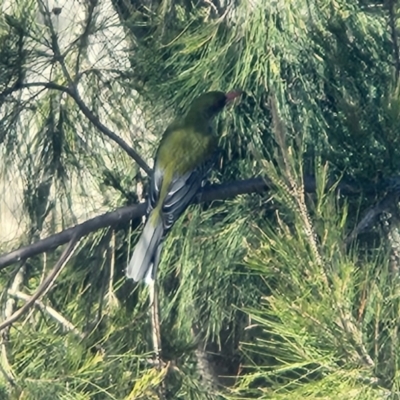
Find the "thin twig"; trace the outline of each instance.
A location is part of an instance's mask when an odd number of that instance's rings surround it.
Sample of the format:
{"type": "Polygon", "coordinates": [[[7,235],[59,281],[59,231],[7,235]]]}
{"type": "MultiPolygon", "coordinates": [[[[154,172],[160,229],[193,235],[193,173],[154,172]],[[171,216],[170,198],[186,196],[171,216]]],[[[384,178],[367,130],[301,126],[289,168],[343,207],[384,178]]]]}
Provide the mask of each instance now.
{"type": "Polygon", "coordinates": [[[115,251],[116,253],[115,246],[116,239],[115,235],[115,231],[114,228],[111,232],[111,237],[110,244],[108,248],[108,251],[110,255],[110,265],[109,278],[107,296],[106,294],[107,299],[108,307],[113,307],[113,308],[118,304],[118,300],[116,294],[115,296],[113,285],[114,281],[115,267],[115,251]]]}
{"type": "MultiPolygon", "coordinates": [[[[14,373],[13,372],[7,358],[3,359],[1,363],[0,361],[0,371],[10,385],[14,387],[16,386],[14,373]],[[6,364],[6,368],[5,369],[4,364],[6,364]]],[[[2,356],[3,358],[4,354],[2,351],[2,356]]]]}
{"type": "Polygon", "coordinates": [[[363,342],[363,336],[361,331],[353,321],[352,313],[345,309],[348,307],[337,303],[340,315],[340,323],[338,320],[338,323],[347,335],[349,339],[353,344],[355,350],[359,359],[360,363],[368,367],[374,367],[375,364],[368,352],[363,342]]]}
{"type": "Polygon", "coordinates": [[[89,1],[86,3],[87,7],[87,15],[84,29],[82,33],[78,39],[79,42],[78,47],[78,52],[75,65],[75,84],[78,82],[80,73],[80,61],[82,53],[84,48],[87,48],[88,44],[88,39],[91,32],[91,28],[94,17],[95,6],[99,5],[97,1],[89,1]]]}
{"type": "MultiPolygon", "coordinates": [[[[160,321],[159,312],[158,291],[156,279],[152,279],[149,284],[150,309],[151,315],[151,322],[152,334],[153,348],[156,362],[159,370],[161,371],[165,366],[164,362],[161,355],[162,350],[161,343],[161,338],[160,321]]],[[[164,400],[166,397],[166,389],[163,380],[158,389],[158,396],[160,400],[164,400]]]]}
{"type": "Polygon", "coordinates": [[[61,272],[71,257],[79,242],[79,241],[75,234],[71,239],[68,245],[64,251],[56,264],[36,291],[24,305],[17,311],[13,313],[10,317],[0,324],[0,331],[6,328],[12,324],[16,321],[25,313],[29,310],[32,306],[40,297],[44,296],[54,281],[61,272]]]}
{"type": "MultiPolygon", "coordinates": [[[[9,340],[9,336],[10,326],[1,331],[1,363],[0,361],[1,370],[3,374],[11,385],[15,386],[15,376],[11,366],[8,360],[8,351],[7,345],[9,340]]],[[[11,286],[9,290],[16,291],[20,289],[23,283],[25,268],[25,264],[23,264],[18,270],[15,275],[11,286]]],[[[16,306],[16,300],[8,298],[5,303],[4,312],[4,318],[7,319],[13,314],[16,306]]]]}
{"type": "MultiPolygon", "coordinates": [[[[47,313],[50,317],[57,321],[67,331],[73,332],[77,336],[81,339],[84,339],[84,334],[78,330],[75,326],[62,315],[53,308],[45,304],[39,300],[35,300],[34,305],[42,311],[47,313]]],[[[11,296],[24,301],[27,302],[31,301],[31,296],[28,295],[20,291],[14,292],[10,290],[8,292],[10,296],[11,296]]]]}
{"type": "Polygon", "coordinates": [[[214,10],[215,15],[218,16],[220,15],[220,11],[214,3],[210,0],[203,0],[203,2],[207,4],[210,8],[210,9],[214,10]]]}
{"type": "Polygon", "coordinates": [[[138,153],[134,150],[121,138],[102,124],[99,118],[87,107],[85,102],[81,98],[78,88],[78,84],[80,73],[80,59],[83,48],[83,43],[88,40],[92,21],[94,16],[94,10],[97,4],[97,1],[89,1],[88,6],[88,14],[84,31],[79,39],[78,53],[75,65],[75,78],[73,80],[65,62],[66,54],[62,55],[60,48],[57,34],[54,28],[50,15],[51,15],[49,9],[45,7],[42,0],[40,0],[47,13],[44,13],[45,21],[51,32],[51,46],[56,60],[57,60],[61,67],[64,77],[68,83],[68,93],[74,100],[83,114],[88,118],[90,122],[96,126],[100,131],[114,141],[129,154],[148,175],[151,171],[151,170],[138,153]]]}
{"type": "Polygon", "coordinates": [[[398,225],[398,221],[390,221],[389,226],[388,238],[391,250],[390,259],[390,268],[394,278],[399,275],[400,267],[400,234],[398,225]]]}
{"type": "Polygon", "coordinates": [[[51,40],[51,48],[54,54],[55,60],[59,62],[64,76],[67,80],[69,85],[72,87],[72,79],[67,68],[59,46],[57,33],[53,25],[51,18],[51,11],[42,0],[39,0],[39,7],[42,15],[44,19],[45,24],[48,28],[50,32],[51,40]]]}
{"type": "Polygon", "coordinates": [[[134,160],[135,160],[139,167],[143,169],[147,175],[150,175],[152,170],[151,169],[139,154],[120,137],[113,132],[103,124],[101,122],[98,117],[93,114],[80,97],[80,96],[77,92],[70,95],[75,101],[82,113],[88,118],[90,122],[94,125],[104,134],[116,143],[134,160]]]}
{"type": "Polygon", "coordinates": [[[161,343],[160,324],[158,304],[158,297],[157,288],[155,280],[151,280],[149,284],[149,291],[150,303],[151,315],[152,331],[153,347],[156,360],[161,367],[162,363],[160,362],[161,352],[161,343]]]}
{"type": "MultiPolygon", "coordinates": [[[[49,26],[51,30],[52,37],[53,51],[61,66],[64,76],[68,83],[69,87],[69,93],[67,92],[74,100],[83,114],[88,118],[90,122],[94,125],[104,134],[116,143],[129,154],[145,172],[149,175],[151,174],[151,170],[147,164],[137,152],[124,141],[124,140],[102,124],[98,117],[90,110],[82,99],[79,93],[77,82],[73,82],[65,63],[59,47],[57,36],[55,32],[50,17],[49,20],[49,26]]],[[[77,65],[77,77],[79,74],[79,69],[77,65]]],[[[94,5],[90,10],[94,11],[94,5]]]]}
{"type": "Polygon", "coordinates": [[[36,242],[30,245],[24,246],[17,250],[11,252],[0,257],[0,270],[7,266],[19,261],[42,253],[53,249],[61,245],[69,242],[75,235],[80,238],[90,233],[109,226],[115,226],[123,222],[129,221],[132,218],[137,218],[143,215],[147,206],[143,203],[125,207],[123,207],[113,212],[111,212],[95,217],[75,226],[36,242]]]}

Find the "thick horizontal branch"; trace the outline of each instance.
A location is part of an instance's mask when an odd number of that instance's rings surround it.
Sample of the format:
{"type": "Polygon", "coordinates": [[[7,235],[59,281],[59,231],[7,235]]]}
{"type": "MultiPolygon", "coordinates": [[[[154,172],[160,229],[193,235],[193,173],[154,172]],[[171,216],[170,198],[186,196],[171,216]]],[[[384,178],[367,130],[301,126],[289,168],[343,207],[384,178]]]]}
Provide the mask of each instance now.
{"type": "MultiPolygon", "coordinates": [[[[147,206],[143,203],[122,207],[114,211],[95,217],[73,227],[56,234],[50,236],[33,244],[22,247],[7,254],[0,256],[0,270],[18,261],[46,252],[70,241],[74,235],[78,239],[94,231],[107,227],[116,227],[123,222],[138,218],[144,215],[147,206]]],[[[207,186],[203,189],[202,193],[197,196],[193,203],[206,202],[217,200],[222,200],[243,194],[262,192],[268,190],[268,185],[265,179],[259,178],[254,178],[218,185],[213,185],[207,186]]],[[[337,187],[341,192],[346,195],[361,193],[361,189],[355,186],[342,183],[337,187]]],[[[306,192],[315,192],[315,179],[312,177],[306,177],[304,183],[306,192]]]]}
{"type": "Polygon", "coordinates": [[[145,214],[145,204],[135,204],[135,205],[123,207],[113,212],[111,212],[95,217],[73,227],[56,234],[50,236],[33,244],[22,247],[19,249],[11,252],[0,257],[0,270],[7,266],[24,259],[46,252],[70,241],[75,234],[80,238],[90,233],[105,227],[117,225],[122,221],[126,221],[130,219],[137,218],[145,214]]]}

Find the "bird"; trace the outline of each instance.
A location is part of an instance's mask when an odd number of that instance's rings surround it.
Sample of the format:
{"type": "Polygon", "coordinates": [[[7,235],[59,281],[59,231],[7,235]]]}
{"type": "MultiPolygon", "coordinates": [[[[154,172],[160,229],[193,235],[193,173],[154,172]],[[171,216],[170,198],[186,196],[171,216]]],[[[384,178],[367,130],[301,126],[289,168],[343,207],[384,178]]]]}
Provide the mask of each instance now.
{"type": "Polygon", "coordinates": [[[126,277],[138,282],[144,279],[147,283],[154,282],[164,239],[174,224],[183,213],[204,184],[207,174],[211,170],[218,146],[218,138],[212,129],[211,122],[216,115],[223,110],[225,106],[232,102],[243,93],[239,90],[234,90],[226,93],[219,91],[212,91],[204,93],[195,99],[188,109],[186,115],[176,118],[167,128],[161,138],[154,160],[154,166],[150,179],[149,191],[147,202],[146,218],[143,230],[134,250],[126,271],[126,277]]]}

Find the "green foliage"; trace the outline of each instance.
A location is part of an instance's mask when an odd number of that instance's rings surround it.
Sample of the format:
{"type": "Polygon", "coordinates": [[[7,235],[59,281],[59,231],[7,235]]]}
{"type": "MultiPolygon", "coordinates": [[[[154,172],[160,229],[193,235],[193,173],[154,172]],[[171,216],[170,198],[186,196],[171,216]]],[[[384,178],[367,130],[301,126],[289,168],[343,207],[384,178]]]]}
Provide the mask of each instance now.
{"type": "MultiPolygon", "coordinates": [[[[166,239],[158,275],[163,359],[167,364],[159,370],[154,362],[147,286],[126,282],[123,271],[141,228],[140,219],[85,236],[76,252],[41,302],[1,336],[0,399],[157,399],[163,381],[168,399],[370,399],[397,398],[399,391],[398,333],[399,317],[398,249],[392,243],[397,230],[394,209],[375,227],[348,246],[344,241],[374,199],[366,195],[346,198],[327,185],[345,178],[363,184],[399,173],[399,93],[391,17],[398,11],[392,3],[345,1],[257,1],[205,2],[132,0],[127,2],[88,2],[80,6],[79,23],[61,26],[76,10],[66,4],[58,17],[41,2],[20,1],[10,5],[0,23],[0,106],[1,198],[12,193],[17,241],[0,243],[2,253],[49,235],[99,213],[142,199],[147,184],[138,167],[119,147],[107,140],[66,91],[35,85],[41,82],[67,87],[76,83],[82,100],[104,125],[115,131],[148,161],[166,124],[204,91],[240,88],[246,92],[240,103],[225,112],[217,122],[221,152],[211,179],[215,183],[265,175],[271,190],[263,194],[242,195],[232,199],[189,208],[166,239]],[[210,390],[198,357],[205,348],[209,363],[222,387],[210,390]],[[316,175],[316,193],[304,194],[303,175],[316,175]]],[[[7,316],[7,300],[16,299],[17,308],[23,304],[20,294],[32,295],[61,255],[61,249],[51,250],[27,261],[20,273],[8,269],[0,271],[2,318],[7,316]]],[[[10,204],[0,204],[2,214],[10,204]]],[[[0,214],[2,227],[7,223],[0,214]]]]}
{"type": "Polygon", "coordinates": [[[370,255],[361,255],[358,248],[347,252],[343,245],[342,233],[347,221],[347,206],[336,201],[332,193],[325,193],[321,190],[318,197],[314,197],[315,214],[314,235],[308,236],[304,229],[306,225],[299,212],[288,205],[286,192],[276,198],[283,206],[274,218],[260,226],[264,241],[252,251],[247,263],[251,270],[264,277],[264,287],[261,305],[246,310],[252,322],[255,340],[243,344],[243,352],[249,361],[247,372],[239,381],[232,398],[257,398],[268,399],[291,398],[335,398],[358,399],[381,398],[390,390],[396,391],[397,384],[394,372],[398,369],[397,357],[392,353],[394,343],[388,344],[394,336],[399,318],[391,313],[397,308],[396,301],[388,302],[382,294],[388,290],[396,290],[398,279],[394,282],[389,263],[384,251],[377,249],[370,255]],[[319,238],[318,257],[311,251],[315,238],[319,238]]]}

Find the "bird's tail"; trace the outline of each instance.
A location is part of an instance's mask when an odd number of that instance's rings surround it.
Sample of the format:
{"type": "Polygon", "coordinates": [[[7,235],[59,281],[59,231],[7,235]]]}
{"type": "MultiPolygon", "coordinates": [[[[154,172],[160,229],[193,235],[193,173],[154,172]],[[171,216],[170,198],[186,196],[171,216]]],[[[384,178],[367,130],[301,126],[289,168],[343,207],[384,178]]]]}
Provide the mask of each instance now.
{"type": "Polygon", "coordinates": [[[140,238],[134,250],[132,257],[126,270],[126,276],[133,279],[135,281],[139,281],[145,277],[147,278],[153,278],[158,263],[161,250],[163,234],[164,232],[163,224],[160,216],[157,210],[153,210],[151,214],[148,217],[140,238]],[[150,273],[153,276],[149,276],[150,273]]]}

